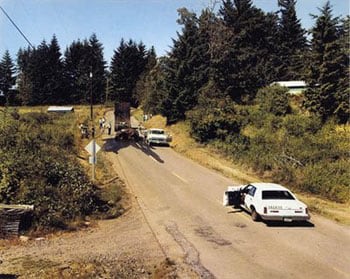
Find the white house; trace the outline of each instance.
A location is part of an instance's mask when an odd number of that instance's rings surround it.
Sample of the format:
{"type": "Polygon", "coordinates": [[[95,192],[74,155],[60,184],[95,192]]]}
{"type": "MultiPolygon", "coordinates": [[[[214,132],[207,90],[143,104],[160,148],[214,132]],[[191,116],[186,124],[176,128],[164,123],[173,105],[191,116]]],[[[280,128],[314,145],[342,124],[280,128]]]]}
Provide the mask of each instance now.
{"type": "Polygon", "coordinates": [[[294,95],[303,93],[307,88],[305,81],[278,81],[271,83],[270,86],[277,85],[285,87],[289,88],[288,89],[289,93],[294,95]]]}
{"type": "Polygon", "coordinates": [[[47,111],[48,112],[63,112],[61,113],[69,112],[73,112],[74,110],[74,108],[73,107],[57,106],[50,106],[47,111]]]}

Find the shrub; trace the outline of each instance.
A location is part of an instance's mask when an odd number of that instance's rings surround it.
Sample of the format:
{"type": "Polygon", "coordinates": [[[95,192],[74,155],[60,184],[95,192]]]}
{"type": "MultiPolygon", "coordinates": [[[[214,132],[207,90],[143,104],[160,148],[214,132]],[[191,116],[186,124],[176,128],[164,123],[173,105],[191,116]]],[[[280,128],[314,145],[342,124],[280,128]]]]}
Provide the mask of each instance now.
{"type": "Polygon", "coordinates": [[[282,124],[286,131],[287,135],[299,137],[304,135],[307,133],[311,134],[315,134],[317,132],[322,128],[322,124],[321,119],[315,116],[297,115],[287,115],[283,120],[283,124],[282,124]]]}
{"type": "Polygon", "coordinates": [[[204,108],[197,108],[187,114],[190,123],[191,129],[191,135],[196,139],[201,142],[207,142],[211,140],[218,139],[223,141],[228,135],[239,134],[241,125],[241,120],[240,116],[236,115],[232,104],[225,106],[225,104],[222,104],[217,107],[215,106],[204,108]]]}
{"type": "Polygon", "coordinates": [[[304,171],[304,177],[303,181],[300,186],[302,190],[325,197],[331,200],[339,202],[350,202],[350,187],[349,183],[350,179],[350,173],[348,168],[349,164],[349,161],[343,160],[330,163],[321,162],[316,164],[311,164],[306,167],[304,171]]]}
{"type": "Polygon", "coordinates": [[[64,121],[59,117],[53,117],[36,113],[23,115],[19,120],[9,118],[1,125],[0,136],[0,155],[2,159],[0,163],[0,202],[7,203],[16,203],[33,204],[35,208],[33,221],[35,226],[63,228],[67,227],[69,221],[109,208],[107,201],[101,200],[99,190],[89,180],[72,152],[75,148],[73,135],[70,129],[71,121],[64,121]],[[53,129],[56,121],[60,121],[59,128],[53,129]]]}
{"type": "Polygon", "coordinates": [[[289,96],[288,89],[284,87],[277,85],[266,87],[259,90],[258,91],[256,96],[255,101],[260,107],[264,112],[271,113],[277,116],[281,116],[285,115],[291,111],[289,104],[289,96]]]}

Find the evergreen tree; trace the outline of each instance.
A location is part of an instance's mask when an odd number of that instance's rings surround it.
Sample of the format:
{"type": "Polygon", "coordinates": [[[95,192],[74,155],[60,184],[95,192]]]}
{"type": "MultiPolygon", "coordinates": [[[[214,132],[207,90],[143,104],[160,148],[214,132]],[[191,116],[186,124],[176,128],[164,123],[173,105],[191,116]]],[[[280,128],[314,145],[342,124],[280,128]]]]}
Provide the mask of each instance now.
{"type": "Polygon", "coordinates": [[[185,118],[185,113],[189,110],[196,106],[197,102],[199,89],[207,83],[209,79],[210,57],[209,46],[207,38],[208,34],[204,30],[202,25],[205,21],[203,16],[199,21],[195,14],[190,12],[187,9],[183,8],[178,10],[180,16],[178,23],[183,25],[182,33],[178,35],[178,39],[173,41],[173,47],[166,64],[165,81],[165,89],[167,96],[163,101],[161,106],[163,115],[167,117],[168,123],[172,123],[185,118]]]}
{"type": "Polygon", "coordinates": [[[92,75],[93,93],[93,103],[101,103],[105,100],[106,78],[106,62],[103,56],[103,48],[102,44],[98,40],[96,34],[92,34],[92,35],[89,39],[90,55],[90,59],[91,59],[90,63],[92,75]]]}
{"type": "Polygon", "coordinates": [[[142,105],[143,106],[143,110],[147,113],[157,114],[161,114],[162,112],[161,104],[163,103],[167,95],[165,89],[165,70],[167,57],[161,57],[157,62],[157,63],[148,73],[145,80],[145,93],[142,105]]]}
{"type": "Polygon", "coordinates": [[[140,79],[140,75],[144,72],[148,59],[145,45],[141,42],[137,45],[134,41],[130,40],[127,43],[122,39],[118,48],[114,52],[112,59],[110,68],[111,76],[111,84],[112,90],[111,97],[117,102],[130,102],[132,106],[138,106],[137,94],[135,92],[136,83],[140,79]]]}
{"type": "Polygon", "coordinates": [[[28,48],[29,49],[23,50],[25,49],[19,49],[17,55],[18,77],[17,75],[18,83],[19,99],[22,105],[28,105],[32,104],[32,84],[30,78],[29,67],[30,59],[32,52],[32,50],[28,48]]]}
{"type": "Polygon", "coordinates": [[[281,15],[279,21],[278,40],[280,63],[281,63],[278,69],[278,80],[299,80],[303,74],[303,66],[305,63],[303,58],[303,54],[306,49],[306,36],[305,38],[306,31],[301,26],[300,20],[297,17],[295,8],[297,0],[278,0],[278,4],[281,9],[280,10],[281,15]]]}
{"type": "Polygon", "coordinates": [[[64,74],[67,86],[67,98],[70,103],[91,103],[91,92],[92,94],[92,99],[93,103],[100,103],[105,100],[106,78],[106,62],[103,56],[103,46],[98,40],[96,35],[92,34],[88,41],[88,39],[75,41],[66,49],[64,56],[65,56],[64,63],[64,74]],[[89,76],[91,72],[92,77],[89,76]]]}
{"type": "Polygon", "coordinates": [[[220,86],[220,90],[237,102],[246,102],[253,99],[258,88],[262,87],[267,84],[273,75],[267,71],[267,67],[275,61],[275,53],[268,48],[273,44],[271,30],[266,29],[266,26],[275,26],[274,17],[265,15],[262,10],[254,7],[251,0],[225,0],[219,11],[222,21],[223,29],[225,34],[223,37],[224,41],[218,51],[222,54],[216,57],[215,64],[216,72],[215,79],[220,86]]]}
{"type": "Polygon", "coordinates": [[[333,17],[331,5],[330,6],[329,0],[320,11],[322,13],[318,16],[313,16],[316,20],[315,26],[311,30],[313,36],[311,43],[311,61],[307,75],[310,87],[305,93],[305,99],[304,106],[311,111],[320,115],[323,121],[326,120],[334,114],[338,106],[337,93],[342,75],[343,68],[339,67],[343,62],[339,37],[339,29],[338,25],[339,21],[338,17],[333,17]]]}
{"type": "Polygon", "coordinates": [[[90,73],[91,69],[90,62],[90,50],[88,41],[86,39],[82,42],[78,40],[79,41],[73,41],[71,45],[66,49],[64,56],[64,74],[67,87],[67,99],[69,103],[78,104],[89,103],[90,99],[90,73]]]}
{"type": "Polygon", "coordinates": [[[49,77],[49,70],[48,59],[49,47],[46,41],[44,39],[39,46],[32,51],[30,57],[28,67],[29,81],[31,84],[32,92],[31,101],[30,105],[35,105],[46,104],[46,97],[48,93],[47,88],[47,81],[49,77]]]}
{"type": "Polygon", "coordinates": [[[20,72],[19,81],[19,85],[21,98],[24,104],[32,105],[47,104],[60,104],[65,102],[61,95],[64,90],[63,68],[60,50],[56,37],[54,35],[49,45],[44,39],[37,48],[30,50],[25,50],[27,51],[20,50],[18,54],[18,63],[20,72]]]}
{"type": "Polygon", "coordinates": [[[166,65],[167,69],[165,77],[165,84],[167,96],[163,101],[162,108],[162,114],[167,117],[167,123],[174,123],[179,120],[184,119],[186,111],[193,107],[194,107],[197,93],[192,87],[194,85],[189,84],[191,73],[193,69],[189,63],[190,56],[193,50],[195,40],[195,36],[198,28],[196,15],[194,13],[190,13],[187,9],[183,8],[178,10],[180,17],[177,22],[183,26],[181,35],[178,32],[178,39],[173,41],[173,46],[166,65]]]}
{"type": "Polygon", "coordinates": [[[63,75],[63,64],[61,56],[62,56],[58,42],[56,36],[54,35],[48,47],[47,60],[47,71],[46,76],[47,74],[46,87],[45,85],[46,91],[45,98],[42,103],[49,104],[61,104],[66,103],[65,96],[64,97],[65,89],[63,75]]]}
{"type": "Polygon", "coordinates": [[[8,50],[6,50],[0,62],[0,92],[3,93],[5,99],[5,103],[9,105],[11,98],[10,93],[14,91],[10,89],[15,85],[16,78],[15,75],[15,66],[8,50]]]}
{"type": "Polygon", "coordinates": [[[341,70],[336,96],[337,104],[337,108],[335,109],[335,113],[340,122],[343,123],[349,121],[350,113],[350,106],[349,102],[350,92],[350,62],[349,64],[350,52],[350,17],[348,16],[342,20],[342,24],[340,30],[340,37],[339,41],[341,49],[340,52],[339,66],[341,70]]]}
{"type": "Polygon", "coordinates": [[[153,45],[149,51],[147,51],[146,58],[146,63],[144,71],[141,73],[139,78],[134,89],[133,95],[136,100],[136,103],[142,105],[142,107],[145,103],[147,96],[147,90],[149,90],[149,88],[147,82],[148,77],[153,68],[156,66],[157,62],[157,58],[155,50],[153,45]]]}

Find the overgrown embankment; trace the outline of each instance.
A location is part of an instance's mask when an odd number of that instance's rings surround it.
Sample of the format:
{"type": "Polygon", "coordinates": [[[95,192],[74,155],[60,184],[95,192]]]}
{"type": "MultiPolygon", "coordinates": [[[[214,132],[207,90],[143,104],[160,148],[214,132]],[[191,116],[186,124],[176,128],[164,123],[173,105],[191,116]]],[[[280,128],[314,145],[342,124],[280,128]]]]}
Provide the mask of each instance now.
{"type": "Polygon", "coordinates": [[[78,133],[76,114],[50,114],[42,112],[20,112],[6,109],[0,115],[0,155],[2,159],[0,163],[0,203],[15,204],[30,204],[35,206],[33,221],[34,228],[49,229],[55,228],[64,229],[69,228],[72,221],[81,220],[88,215],[105,213],[106,214],[112,210],[115,205],[104,198],[105,195],[97,185],[91,183],[84,170],[77,158],[78,152],[78,133]]]}

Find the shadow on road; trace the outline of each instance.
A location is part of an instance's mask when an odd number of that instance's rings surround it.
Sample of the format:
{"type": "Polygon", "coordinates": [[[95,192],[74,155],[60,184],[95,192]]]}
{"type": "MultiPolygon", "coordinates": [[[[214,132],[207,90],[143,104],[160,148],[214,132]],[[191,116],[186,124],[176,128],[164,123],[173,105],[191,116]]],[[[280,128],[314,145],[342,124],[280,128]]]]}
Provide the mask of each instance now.
{"type": "Polygon", "coordinates": [[[158,154],[154,151],[156,149],[153,147],[148,145],[142,141],[138,141],[138,142],[131,140],[124,140],[126,141],[119,140],[117,141],[113,138],[107,138],[102,140],[105,142],[102,148],[104,151],[109,152],[113,152],[117,154],[118,154],[119,150],[132,146],[140,150],[148,156],[152,157],[154,159],[158,162],[160,163],[164,163],[164,159],[163,161],[158,154]]]}
{"type": "Polygon", "coordinates": [[[296,221],[292,222],[274,221],[264,221],[265,225],[269,227],[297,227],[312,228],[316,226],[312,223],[308,221],[296,221]]]}
{"type": "MultiPolygon", "coordinates": [[[[262,221],[264,220],[260,221],[263,222],[268,227],[302,227],[311,228],[315,227],[315,225],[309,221],[295,221],[291,222],[275,221],[262,221]]],[[[246,209],[239,207],[233,207],[231,211],[227,212],[227,214],[233,214],[240,213],[250,215],[250,214],[246,209]]]]}

